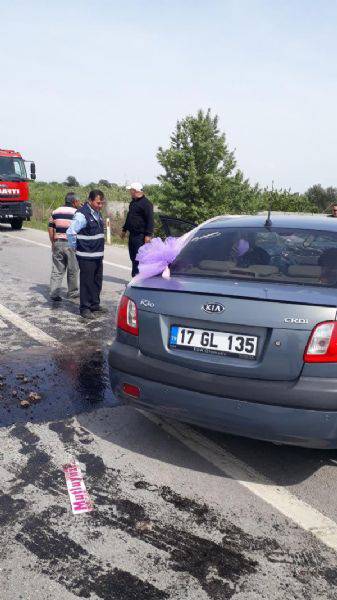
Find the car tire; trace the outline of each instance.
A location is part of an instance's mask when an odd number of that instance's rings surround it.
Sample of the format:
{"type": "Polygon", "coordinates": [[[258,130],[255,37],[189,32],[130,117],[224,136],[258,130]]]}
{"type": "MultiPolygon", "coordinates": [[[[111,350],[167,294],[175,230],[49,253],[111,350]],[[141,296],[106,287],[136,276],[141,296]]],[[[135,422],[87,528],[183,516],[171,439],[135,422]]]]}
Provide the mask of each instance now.
{"type": "Polygon", "coordinates": [[[12,230],[20,230],[22,229],[23,221],[22,219],[13,219],[15,220],[11,221],[11,226],[12,230]]]}

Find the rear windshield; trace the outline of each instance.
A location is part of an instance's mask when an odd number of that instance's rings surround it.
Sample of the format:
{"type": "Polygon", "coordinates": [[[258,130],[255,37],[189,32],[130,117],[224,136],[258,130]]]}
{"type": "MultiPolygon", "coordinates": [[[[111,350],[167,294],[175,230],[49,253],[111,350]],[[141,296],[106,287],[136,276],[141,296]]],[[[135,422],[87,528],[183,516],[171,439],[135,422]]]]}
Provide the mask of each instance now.
{"type": "Polygon", "coordinates": [[[176,275],[240,279],[337,287],[337,233],[314,230],[273,228],[272,229],[260,228],[232,228],[199,230],[184,248],[171,266],[171,275],[176,275]]]}

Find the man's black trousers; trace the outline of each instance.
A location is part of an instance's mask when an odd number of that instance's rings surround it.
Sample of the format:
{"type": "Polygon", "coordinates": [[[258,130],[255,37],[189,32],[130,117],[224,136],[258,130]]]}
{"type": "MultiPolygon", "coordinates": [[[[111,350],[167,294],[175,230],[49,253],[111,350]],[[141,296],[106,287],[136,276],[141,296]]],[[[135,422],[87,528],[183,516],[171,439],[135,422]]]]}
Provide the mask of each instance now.
{"type": "Polygon", "coordinates": [[[80,271],[80,313],[87,309],[92,310],[97,310],[100,304],[100,295],[102,287],[103,275],[103,259],[88,259],[78,258],[78,262],[80,271]]]}
{"type": "Polygon", "coordinates": [[[138,269],[138,261],[136,261],[136,256],[140,247],[144,245],[145,235],[141,233],[142,234],[135,234],[129,233],[129,252],[130,258],[132,262],[132,277],[138,274],[139,270],[138,269]]]}

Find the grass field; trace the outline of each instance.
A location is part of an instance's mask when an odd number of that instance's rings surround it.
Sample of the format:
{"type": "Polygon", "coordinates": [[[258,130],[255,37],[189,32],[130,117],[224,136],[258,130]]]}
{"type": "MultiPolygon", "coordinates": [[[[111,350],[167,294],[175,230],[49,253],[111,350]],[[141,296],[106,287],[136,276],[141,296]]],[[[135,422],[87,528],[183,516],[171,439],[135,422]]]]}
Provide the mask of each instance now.
{"type": "Polygon", "coordinates": [[[31,221],[26,221],[23,226],[26,227],[27,227],[40,230],[47,231],[47,222],[42,221],[34,219],[31,219],[31,221]]]}

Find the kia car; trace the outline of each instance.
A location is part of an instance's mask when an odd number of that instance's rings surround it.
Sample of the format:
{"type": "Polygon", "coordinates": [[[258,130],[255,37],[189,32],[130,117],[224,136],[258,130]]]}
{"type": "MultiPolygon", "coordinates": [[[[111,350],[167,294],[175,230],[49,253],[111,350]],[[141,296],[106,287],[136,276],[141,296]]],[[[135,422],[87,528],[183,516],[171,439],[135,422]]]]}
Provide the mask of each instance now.
{"type": "MultiPolygon", "coordinates": [[[[119,401],[188,423],[228,433],[281,443],[321,448],[337,448],[337,221],[323,216],[272,216],[266,220],[264,216],[218,217],[193,231],[188,242],[170,265],[170,277],[155,276],[145,280],[131,281],[120,300],[117,319],[117,333],[109,354],[110,376],[113,393],[119,401]]],[[[182,232],[192,225],[184,223],[182,232]]]]}

